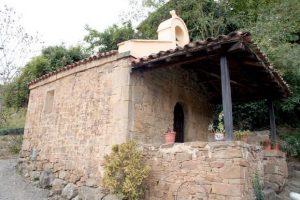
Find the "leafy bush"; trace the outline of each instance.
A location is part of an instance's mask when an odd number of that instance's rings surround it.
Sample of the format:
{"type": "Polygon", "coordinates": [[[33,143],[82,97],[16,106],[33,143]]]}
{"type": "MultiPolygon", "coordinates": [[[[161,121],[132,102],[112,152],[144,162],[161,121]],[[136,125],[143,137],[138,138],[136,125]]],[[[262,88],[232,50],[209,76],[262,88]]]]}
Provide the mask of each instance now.
{"type": "Polygon", "coordinates": [[[81,46],[78,46],[67,48],[63,45],[59,46],[50,46],[42,50],[41,55],[33,58],[21,69],[19,75],[13,80],[7,84],[4,85],[3,92],[1,95],[3,99],[3,103],[4,107],[8,107],[17,108],[26,107],[28,102],[29,94],[28,83],[36,78],[69,64],[76,62],[89,56],[86,54],[81,46]]]}
{"type": "Polygon", "coordinates": [[[137,149],[137,143],[133,141],[129,141],[129,142],[113,146],[111,154],[105,157],[105,167],[104,165],[105,172],[103,180],[104,186],[108,189],[113,193],[116,194],[124,199],[134,200],[141,199],[143,192],[142,185],[143,181],[148,175],[150,171],[150,167],[144,165],[142,161],[143,157],[142,153],[137,149]]]}
{"type": "Polygon", "coordinates": [[[243,137],[246,137],[250,135],[252,133],[248,130],[241,130],[237,131],[234,131],[234,136],[236,140],[242,140],[243,137]]]}
{"type": "Polygon", "coordinates": [[[3,128],[1,129],[0,130],[0,136],[3,135],[20,135],[24,133],[24,128],[3,128]]]}
{"type": "Polygon", "coordinates": [[[103,52],[113,50],[118,48],[117,44],[134,38],[135,37],[135,33],[133,28],[130,22],[126,22],[121,25],[120,26],[115,24],[109,27],[102,32],[100,32],[88,26],[84,28],[88,31],[88,35],[85,36],[83,40],[88,44],[87,51],[91,53],[103,52]]]}
{"type": "Polygon", "coordinates": [[[297,130],[288,135],[282,135],[280,136],[281,140],[280,145],[281,143],[281,149],[287,153],[288,155],[293,156],[294,156],[300,159],[300,129],[295,129],[297,130]]]}
{"type": "Polygon", "coordinates": [[[8,141],[7,141],[8,143],[9,151],[14,154],[18,154],[20,152],[22,144],[23,138],[23,136],[21,135],[11,135],[8,137],[8,141]]]}
{"type": "Polygon", "coordinates": [[[22,108],[5,108],[5,107],[1,109],[0,114],[0,129],[3,128],[19,128],[24,127],[25,121],[26,109],[22,108]]]}
{"type": "Polygon", "coordinates": [[[258,174],[255,174],[255,175],[252,180],[252,184],[254,191],[255,195],[255,199],[258,200],[262,200],[264,199],[262,189],[262,187],[260,183],[258,174]]]}

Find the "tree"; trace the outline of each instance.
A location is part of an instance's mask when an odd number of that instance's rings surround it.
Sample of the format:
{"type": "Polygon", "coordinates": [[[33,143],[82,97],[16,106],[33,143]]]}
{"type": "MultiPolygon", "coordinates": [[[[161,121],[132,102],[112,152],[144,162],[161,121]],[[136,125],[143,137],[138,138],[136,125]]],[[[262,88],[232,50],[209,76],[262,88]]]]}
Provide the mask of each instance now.
{"type": "MultiPolygon", "coordinates": [[[[142,38],[157,38],[156,30],[160,22],[169,18],[169,11],[174,9],[178,14],[186,23],[189,30],[190,36],[192,40],[202,39],[228,33],[232,31],[251,31],[255,41],[269,57],[271,62],[289,84],[293,92],[292,96],[286,100],[277,102],[278,121],[282,124],[287,123],[293,126],[300,126],[300,62],[299,58],[300,52],[300,2],[297,0],[287,0],[283,1],[275,0],[253,0],[249,1],[231,0],[222,0],[218,1],[210,0],[193,0],[187,1],[175,0],[171,0],[160,7],[138,26],[138,30],[137,35],[142,38]]],[[[268,126],[268,113],[264,101],[247,104],[238,104],[234,105],[234,118],[239,120],[236,124],[241,128],[249,127],[256,128],[268,126]]]]}
{"type": "Polygon", "coordinates": [[[38,56],[31,59],[20,72],[18,76],[14,78],[14,80],[8,84],[5,85],[4,92],[3,97],[4,95],[4,105],[8,107],[15,107],[19,108],[27,105],[28,99],[29,90],[27,85],[30,81],[47,73],[55,70],[68,64],[78,61],[88,56],[80,46],[67,48],[63,46],[51,46],[42,50],[42,54],[38,56]]]}
{"type": "MultiPolygon", "coordinates": [[[[159,24],[164,20],[170,18],[169,11],[174,9],[178,14],[186,23],[189,30],[190,36],[192,40],[203,39],[239,30],[251,32],[255,41],[268,56],[275,67],[284,77],[291,87],[293,94],[288,100],[277,102],[278,114],[278,118],[281,123],[287,123],[293,126],[299,126],[300,122],[300,62],[299,58],[300,52],[300,2],[297,0],[253,0],[249,1],[231,0],[191,0],[187,1],[177,0],[171,0],[166,3],[166,0],[142,0],[144,1],[131,0],[131,5],[137,4],[144,9],[131,9],[125,16],[124,24],[118,25],[112,25],[102,32],[96,30],[86,26],[88,33],[83,40],[88,44],[87,52],[91,53],[107,51],[117,48],[118,43],[132,38],[155,39],[157,35],[156,31],[159,24]],[[147,16],[149,11],[153,11],[138,27],[138,31],[135,32],[133,24],[147,16]]],[[[70,51],[59,47],[52,47],[43,51],[42,55],[35,58],[30,62],[26,66],[18,77],[8,86],[10,93],[6,93],[10,98],[12,105],[26,105],[28,90],[26,84],[28,81],[73,61],[79,60],[83,54],[81,49],[74,50],[70,51]]],[[[264,101],[247,104],[238,104],[233,107],[235,116],[234,119],[239,119],[238,128],[245,128],[244,123],[248,127],[255,127],[257,128],[268,125],[268,113],[264,101]],[[254,115],[257,111],[261,111],[254,115]]]]}
{"type": "Polygon", "coordinates": [[[127,22],[130,21],[133,25],[133,27],[135,27],[142,21],[146,19],[149,15],[149,13],[156,11],[159,8],[166,3],[167,0],[129,0],[129,9],[128,9],[120,14],[122,23],[123,22],[127,22]]]}
{"type": "Polygon", "coordinates": [[[175,0],[171,0],[159,8],[154,12],[150,14],[148,18],[141,23],[137,28],[139,37],[144,38],[155,39],[157,35],[156,31],[158,26],[162,21],[170,18],[169,10],[175,10],[177,13],[185,22],[189,31],[190,37],[195,40],[200,39],[205,39],[208,37],[212,37],[232,31],[226,22],[225,14],[227,9],[226,4],[222,4],[219,2],[211,0],[193,0],[187,1],[175,0]]]}
{"type": "Polygon", "coordinates": [[[89,53],[102,52],[108,51],[112,50],[117,49],[117,44],[124,41],[134,38],[135,33],[130,22],[126,22],[119,26],[115,24],[109,27],[102,32],[100,32],[87,26],[84,28],[88,31],[88,35],[84,36],[84,40],[88,45],[87,50],[89,53]]]}
{"type": "Polygon", "coordinates": [[[286,1],[280,1],[266,6],[265,9],[258,9],[258,16],[256,21],[248,27],[245,27],[253,33],[255,40],[267,55],[276,68],[282,74],[284,78],[289,84],[293,93],[293,95],[286,100],[281,102],[277,102],[278,108],[279,119],[283,123],[287,123],[293,126],[299,126],[300,122],[300,61],[299,57],[300,53],[300,2],[296,0],[288,0],[286,1]]]}
{"type": "Polygon", "coordinates": [[[18,73],[20,68],[24,65],[24,62],[32,52],[33,47],[38,41],[37,37],[30,36],[19,23],[19,18],[14,10],[5,5],[4,7],[0,8],[0,84],[5,84],[9,82],[18,73]]]}

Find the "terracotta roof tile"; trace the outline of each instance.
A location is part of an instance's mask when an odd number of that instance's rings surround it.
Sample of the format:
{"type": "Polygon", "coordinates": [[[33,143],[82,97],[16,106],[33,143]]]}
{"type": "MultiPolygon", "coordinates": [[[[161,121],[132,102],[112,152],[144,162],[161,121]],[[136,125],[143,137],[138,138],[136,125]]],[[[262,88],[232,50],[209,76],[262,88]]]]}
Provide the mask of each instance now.
{"type": "Polygon", "coordinates": [[[222,45],[227,43],[236,42],[241,42],[248,45],[252,52],[254,52],[258,59],[262,61],[266,70],[272,74],[276,78],[280,84],[282,88],[285,88],[287,95],[291,94],[291,89],[290,91],[289,86],[272,66],[271,63],[267,57],[260,49],[256,44],[252,42],[251,35],[249,32],[233,32],[227,35],[221,35],[214,38],[210,37],[205,40],[194,41],[187,44],[183,47],[178,47],[173,50],[161,51],[155,54],[150,55],[145,57],[132,59],[133,68],[139,68],[144,66],[150,63],[161,61],[168,59],[169,61],[173,57],[183,54],[187,54],[190,52],[199,51],[200,49],[204,49],[208,50],[216,45],[222,45]]]}
{"type": "Polygon", "coordinates": [[[147,62],[153,60],[151,59],[157,58],[161,56],[165,56],[176,52],[185,50],[189,50],[193,48],[199,48],[203,47],[204,48],[212,46],[217,44],[218,43],[223,43],[230,42],[236,40],[242,40],[248,42],[246,43],[251,43],[251,34],[248,32],[233,32],[227,35],[221,35],[214,38],[210,37],[205,40],[200,40],[188,43],[183,48],[178,46],[177,48],[173,50],[161,51],[155,54],[152,54],[148,56],[140,58],[141,59],[133,59],[132,63],[134,66],[143,64],[143,62],[147,62]]]}

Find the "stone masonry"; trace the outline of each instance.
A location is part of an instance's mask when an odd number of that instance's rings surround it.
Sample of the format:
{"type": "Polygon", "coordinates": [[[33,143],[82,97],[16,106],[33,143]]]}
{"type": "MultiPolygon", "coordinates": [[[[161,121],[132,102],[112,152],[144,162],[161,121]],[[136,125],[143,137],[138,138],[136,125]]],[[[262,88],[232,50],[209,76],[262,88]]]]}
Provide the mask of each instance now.
{"type": "Polygon", "coordinates": [[[185,119],[184,120],[185,125],[184,130],[184,142],[199,141],[208,141],[208,125],[212,119],[212,106],[209,102],[198,82],[200,81],[193,71],[184,69],[178,66],[172,66],[172,68],[162,68],[146,71],[134,71],[131,73],[130,82],[131,97],[129,119],[129,129],[131,137],[139,141],[146,143],[162,144],[164,140],[164,134],[168,127],[173,128],[174,108],[177,102],[183,106],[185,119]]]}
{"type": "Polygon", "coordinates": [[[54,173],[56,177],[60,177],[66,181],[80,185],[85,185],[88,183],[94,185],[98,185],[101,178],[103,157],[106,153],[110,152],[112,144],[126,142],[128,136],[127,132],[128,116],[128,101],[125,100],[128,96],[129,70],[130,63],[129,59],[123,58],[118,58],[119,55],[114,55],[86,63],[69,70],[63,71],[30,87],[30,93],[23,144],[20,157],[20,161],[28,164],[30,170],[34,160],[34,170],[50,170],[54,173]],[[50,90],[53,97],[51,103],[47,102],[47,95],[50,90]],[[47,109],[45,107],[49,104],[47,109]]]}
{"type": "MultiPolygon", "coordinates": [[[[278,194],[282,191],[287,179],[287,168],[285,160],[285,156],[282,152],[273,150],[269,151],[262,150],[260,146],[252,145],[239,141],[233,142],[197,142],[179,143],[168,145],[150,145],[141,144],[146,164],[152,168],[149,176],[145,181],[145,200],[179,200],[192,199],[241,200],[248,200],[255,199],[252,185],[253,177],[257,174],[260,179],[260,184],[268,191],[270,188],[278,194]]],[[[70,176],[76,177],[70,171],[64,170],[60,170],[56,171],[55,167],[45,160],[44,161],[32,160],[33,161],[22,162],[19,166],[20,171],[24,176],[28,177],[39,186],[45,188],[51,188],[50,199],[60,199],[61,196],[65,199],[82,199],[91,200],[104,199],[117,200],[118,198],[110,194],[102,188],[100,183],[91,178],[87,178],[85,182],[82,181],[84,176],[79,179],[70,179],[70,176]]]]}
{"type": "Polygon", "coordinates": [[[212,116],[211,106],[198,83],[199,81],[192,71],[176,66],[172,68],[156,69],[145,72],[131,70],[131,57],[118,54],[112,55],[82,63],[75,67],[63,71],[30,85],[30,94],[22,149],[20,155],[20,161],[19,168],[23,175],[29,178],[42,188],[51,188],[50,197],[61,196],[65,199],[119,199],[102,189],[103,163],[105,155],[110,152],[112,145],[125,142],[131,139],[136,139],[143,147],[147,164],[152,167],[151,173],[145,183],[146,188],[145,199],[194,199],[202,197],[206,199],[253,199],[252,178],[257,172],[266,186],[279,192],[284,185],[286,177],[286,164],[284,154],[278,154],[264,153],[258,146],[246,144],[241,142],[192,142],[196,141],[207,141],[208,137],[207,128],[212,116]],[[183,106],[185,118],[184,135],[185,143],[168,146],[164,145],[163,135],[168,127],[173,127],[173,116],[175,103],[179,103],[183,106]]]}
{"type": "Polygon", "coordinates": [[[264,158],[263,162],[265,167],[264,168],[264,177],[265,189],[270,189],[274,190],[277,194],[283,191],[285,184],[287,183],[288,171],[286,160],[286,154],[280,151],[265,151],[264,154],[264,158]]]}
{"type": "Polygon", "coordinates": [[[278,151],[263,151],[260,146],[245,144],[247,143],[237,141],[235,142],[193,142],[181,144],[168,145],[164,145],[157,147],[150,145],[144,147],[147,163],[152,169],[149,177],[146,182],[146,199],[157,200],[155,199],[174,200],[197,199],[202,198],[204,199],[237,200],[255,199],[252,185],[252,181],[255,174],[259,175],[261,184],[265,186],[282,187],[287,179],[287,168],[285,158],[283,153],[278,151]]]}

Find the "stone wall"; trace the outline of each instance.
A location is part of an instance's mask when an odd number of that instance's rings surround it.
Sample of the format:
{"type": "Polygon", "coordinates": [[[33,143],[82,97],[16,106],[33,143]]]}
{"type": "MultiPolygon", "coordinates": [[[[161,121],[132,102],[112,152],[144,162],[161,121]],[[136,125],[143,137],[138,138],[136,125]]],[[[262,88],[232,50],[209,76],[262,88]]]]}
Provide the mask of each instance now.
{"type": "Polygon", "coordinates": [[[174,107],[178,101],[183,107],[185,120],[184,135],[184,142],[195,141],[208,141],[207,131],[208,125],[212,118],[212,112],[211,105],[204,94],[203,90],[200,86],[196,74],[189,70],[177,66],[173,66],[170,68],[161,68],[142,71],[133,71],[130,78],[131,100],[130,104],[131,110],[129,114],[130,119],[129,124],[129,130],[132,138],[148,143],[155,143],[162,144],[164,141],[163,137],[168,127],[173,128],[174,107]]]}
{"type": "Polygon", "coordinates": [[[168,145],[164,145],[157,147],[150,145],[144,148],[147,163],[152,169],[149,177],[146,182],[146,198],[151,200],[160,199],[168,200],[179,199],[183,200],[188,199],[232,199],[237,200],[254,199],[254,195],[252,187],[252,180],[255,173],[262,177],[264,172],[263,159],[263,154],[262,150],[257,149],[253,146],[238,141],[236,142],[195,142],[180,144],[168,145]]]}
{"type": "Polygon", "coordinates": [[[262,182],[266,181],[266,186],[279,189],[283,186],[280,182],[286,178],[285,168],[286,164],[284,155],[264,154],[262,150],[256,146],[238,142],[192,142],[163,146],[163,134],[168,127],[173,127],[173,118],[174,106],[178,102],[183,105],[185,117],[185,141],[207,140],[207,127],[212,115],[210,106],[198,84],[197,77],[187,70],[177,67],[151,70],[143,72],[135,71],[131,72],[129,59],[121,59],[116,55],[89,62],[60,73],[31,86],[25,129],[23,146],[20,155],[20,171],[43,188],[52,187],[52,195],[63,195],[66,199],[71,199],[78,195],[83,199],[116,198],[106,194],[101,188],[101,179],[103,172],[103,160],[105,154],[109,153],[113,144],[125,142],[129,139],[136,139],[143,144],[148,143],[153,145],[144,145],[144,152],[146,156],[146,162],[153,168],[146,182],[146,199],[193,199],[202,197],[206,199],[253,199],[252,179],[254,174],[258,172],[262,182]]]}
{"type": "MultiPolygon", "coordinates": [[[[239,200],[248,200],[255,199],[252,182],[256,173],[260,179],[260,182],[266,191],[265,196],[266,199],[276,199],[278,194],[285,185],[287,176],[287,167],[285,156],[282,152],[274,150],[268,151],[262,150],[260,146],[252,145],[239,141],[233,142],[197,142],[179,143],[168,145],[149,145],[141,144],[141,148],[145,157],[145,163],[151,167],[150,175],[145,181],[145,195],[143,199],[148,200],[184,200],[188,199],[239,200]]],[[[51,188],[50,199],[57,199],[61,196],[67,199],[98,200],[98,199],[111,200],[121,200],[118,197],[110,194],[105,190],[93,179],[87,179],[85,182],[73,180],[68,178],[68,172],[62,170],[54,171],[55,167],[49,166],[49,163],[35,160],[30,162],[23,162],[19,167],[22,174],[29,178],[42,188],[51,188]]]]}
{"type": "Polygon", "coordinates": [[[102,168],[103,156],[110,151],[113,144],[125,142],[128,138],[128,95],[130,68],[130,63],[128,59],[119,59],[115,55],[86,63],[66,71],[61,72],[56,75],[51,77],[31,86],[24,136],[24,140],[20,157],[20,161],[27,166],[29,172],[46,170],[53,172],[55,177],[61,178],[68,182],[74,183],[78,185],[98,185],[102,172],[102,168]],[[54,97],[47,98],[49,94],[54,97]]]}
{"type": "Polygon", "coordinates": [[[277,194],[283,191],[284,187],[287,182],[288,174],[288,170],[286,160],[286,156],[284,152],[274,150],[270,150],[268,151],[264,151],[264,162],[263,160],[264,166],[264,188],[273,190],[277,194]]]}

